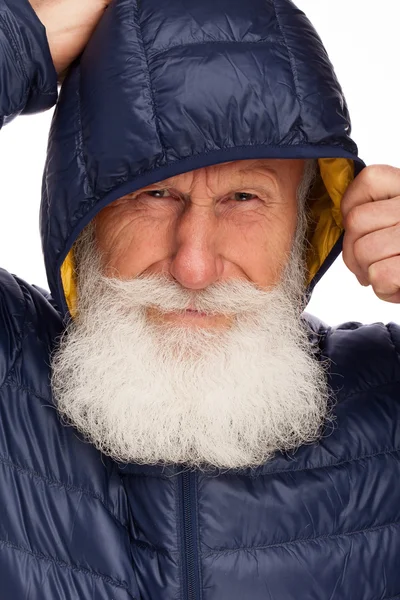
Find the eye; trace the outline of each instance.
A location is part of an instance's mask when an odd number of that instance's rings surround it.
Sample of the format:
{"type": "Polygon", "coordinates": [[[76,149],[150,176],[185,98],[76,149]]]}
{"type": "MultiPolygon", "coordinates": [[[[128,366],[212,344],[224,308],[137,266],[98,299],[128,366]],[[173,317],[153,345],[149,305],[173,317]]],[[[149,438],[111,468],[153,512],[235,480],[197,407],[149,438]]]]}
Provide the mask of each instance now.
{"type": "Polygon", "coordinates": [[[255,194],[242,192],[236,192],[233,197],[235,201],[242,202],[244,202],[256,199],[259,197],[255,194]]]}
{"type": "Polygon", "coordinates": [[[170,196],[170,194],[168,190],[166,189],[161,189],[159,190],[150,190],[146,191],[146,194],[152,197],[157,198],[165,198],[170,196]]]}

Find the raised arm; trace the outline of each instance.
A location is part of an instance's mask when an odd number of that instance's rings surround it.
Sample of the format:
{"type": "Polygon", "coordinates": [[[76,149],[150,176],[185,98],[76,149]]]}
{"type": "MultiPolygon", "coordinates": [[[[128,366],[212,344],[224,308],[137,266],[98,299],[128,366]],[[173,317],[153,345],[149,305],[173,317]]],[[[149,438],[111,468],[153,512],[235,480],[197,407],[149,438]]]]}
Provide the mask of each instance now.
{"type": "Polygon", "coordinates": [[[43,111],[53,106],[57,98],[57,79],[82,51],[110,0],[0,0],[0,127],[19,114],[43,111]]]}

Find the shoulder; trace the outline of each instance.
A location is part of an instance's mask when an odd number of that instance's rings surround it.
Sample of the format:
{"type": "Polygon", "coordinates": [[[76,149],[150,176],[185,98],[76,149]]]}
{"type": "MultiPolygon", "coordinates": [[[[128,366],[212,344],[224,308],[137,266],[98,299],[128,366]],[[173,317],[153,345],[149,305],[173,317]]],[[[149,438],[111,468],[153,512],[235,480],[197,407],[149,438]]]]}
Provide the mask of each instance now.
{"type": "Polygon", "coordinates": [[[40,289],[30,285],[0,268],[0,385],[5,381],[12,371],[21,371],[22,367],[34,369],[38,359],[46,360],[51,350],[55,340],[62,330],[62,319],[52,303],[50,296],[40,289]]]}
{"type": "Polygon", "coordinates": [[[400,383],[400,326],[393,323],[386,325],[382,323],[377,323],[366,325],[356,322],[349,322],[333,327],[327,326],[308,314],[306,317],[311,326],[314,338],[314,343],[318,344],[321,360],[327,360],[332,384],[335,389],[342,389],[345,393],[360,392],[389,385],[400,383]]]}
{"type": "MultiPolygon", "coordinates": [[[[104,588],[104,581],[115,582],[128,581],[132,588],[128,557],[129,541],[127,530],[128,515],[118,466],[107,457],[102,455],[72,427],[64,425],[55,408],[50,386],[50,355],[59,335],[63,330],[63,322],[46,294],[4,271],[0,271],[0,363],[1,367],[0,398],[0,529],[5,539],[11,541],[4,550],[0,564],[1,589],[17,589],[15,581],[24,592],[13,596],[27,597],[30,579],[43,579],[40,562],[48,571],[48,564],[55,570],[53,575],[64,589],[82,590],[82,580],[87,579],[91,591],[95,589],[95,580],[104,588]],[[27,574],[27,583],[21,579],[20,573],[27,574]],[[106,537],[108,544],[102,542],[106,537]]],[[[82,597],[78,590],[67,597],[82,597]]]]}
{"type": "MultiPolygon", "coordinates": [[[[51,370],[51,354],[64,328],[63,323],[48,294],[0,269],[0,363],[1,367],[0,392],[0,467],[19,474],[23,479],[27,475],[33,477],[32,486],[41,481],[45,487],[70,491],[79,490],[84,487],[88,489],[88,497],[103,501],[104,491],[109,484],[108,479],[115,466],[90,444],[86,443],[74,428],[63,424],[55,408],[50,384],[51,370]]],[[[20,493],[11,483],[5,491],[0,484],[0,507],[2,504],[2,494],[20,493]]],[[[110,484],[118,488],[120,475],[116,474],[110,484]]],[[[114,497],[108,501],[111,505],[116,501],[114,497]]],[[[25,478],[25,490],[30,486],[25,478]]]]}

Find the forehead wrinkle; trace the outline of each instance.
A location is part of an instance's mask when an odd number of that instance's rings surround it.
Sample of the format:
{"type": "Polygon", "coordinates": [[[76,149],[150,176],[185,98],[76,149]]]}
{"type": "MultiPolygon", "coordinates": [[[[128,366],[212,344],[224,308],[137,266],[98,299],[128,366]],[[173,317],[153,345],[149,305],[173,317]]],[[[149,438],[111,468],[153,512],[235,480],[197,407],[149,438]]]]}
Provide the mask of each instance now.
{"type": "MultiPolygon", "coordinates": [[[[238,161],[233,163],[225,163],[221,165],[217,165],[204,169],[205,184],[210,196],[217,196],[223,193],[230,192],[234,190],[245,191],[240,188],[253,187],[255,183],[257,188],[267,179],[277,186],[277,179],[275,170],[267,167],[261,161],[238,161]]],[[[198,175],[201,176],[202,172],[198,171],[198,175]]],[[[194,177],[195,184],[197,177],[194,177]]]]}
{"type": "Polygon", "coordinates": [[[191,195],[196,188],[199,187],[203,196],[205,189],[208,196],[215,196],[221,194],[221,188],[226,188],[226,191],[246,185],[254,184],[254,177],[266,178],[271,180],[276,184],[276,171],[270,167],[268,167],[260,160],[246,160],[219,164],[210,166],[180,174],[153,184],[140,189],[147,190],[174,188],[186,194],[191,195]]]}
{"type": "Polygon", "coordinates": [[[226,163],[214,167],[215,181],[217,186],[226,187],[229,191],[243,187],[252,187],[256,183],[257,186],[262,182],[261,180],[269,179],[272,183],[277,184],[277,178],[275,170],[266,166],[262,161],[256,160],[250,160],[248,161],[239,161],[232,163],[226,163]]]}

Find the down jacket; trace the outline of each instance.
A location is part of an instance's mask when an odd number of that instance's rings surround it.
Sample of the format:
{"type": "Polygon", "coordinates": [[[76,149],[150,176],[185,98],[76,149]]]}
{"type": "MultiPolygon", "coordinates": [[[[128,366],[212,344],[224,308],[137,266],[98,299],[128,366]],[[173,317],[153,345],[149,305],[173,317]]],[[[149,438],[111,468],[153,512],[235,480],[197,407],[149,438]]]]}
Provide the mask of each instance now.
{"type": "MultiPolygon", "coordinates": [[[[0,270],[0,600],[391,600],[400,599],[400,329],[396,326],[348,324],[333,329],[306,315],[315,360],[330,360],[330,383],[336,398],[336,427],[317,444],[302,447],[291,456],[280,454],[257,469],[208,474],[179,468],[118,464],[98,452],[73,429],[60,423],[49,386],[49,357],[68,318],[74,316],[75,292],[72,245],[81,230],[105,204],[142,186],[185,171],[225,161],[259,157],[318,158],[320,174],[313,193],[314,228],[310,230],[309,291],[339,253],[341,243],[340,200],[351,179],[364,167],[350,136],[349,117],[343,95],[321,41],[305,16],[288,0],[115,0],[109,7],[82,56],[74,63],[62,88],[51,129],[43,186],[41,230],[51,296],[0,270]]],[[[26,0],[0,0],[0,121],[2,125],[17,115],[47,109],[57,101],[57,84],[44,29],[26,0]]]]}

